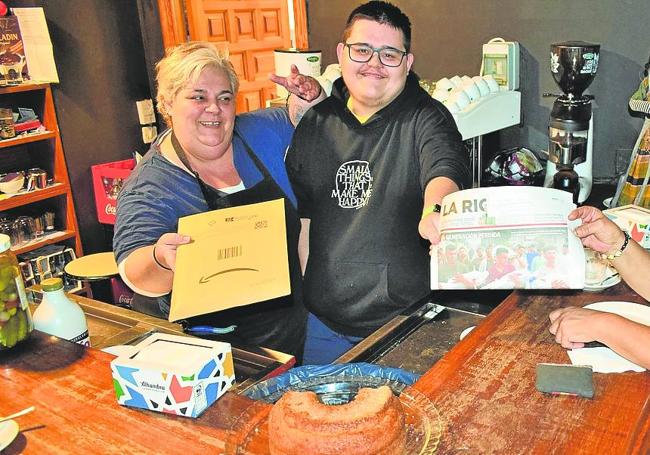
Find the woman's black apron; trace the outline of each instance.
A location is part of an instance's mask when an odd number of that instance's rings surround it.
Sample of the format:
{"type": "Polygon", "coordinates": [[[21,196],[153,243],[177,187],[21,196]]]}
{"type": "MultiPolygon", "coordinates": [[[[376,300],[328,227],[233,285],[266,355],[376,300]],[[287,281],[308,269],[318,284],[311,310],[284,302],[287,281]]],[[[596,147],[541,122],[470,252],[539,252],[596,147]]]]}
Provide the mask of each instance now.
{"type": "Polygon", "coordinates": [[[282,189],[274,180],[266,167],[251,149],[244,139],[235,131],[235,135],[242,143],[247,154],[263,176],[262,180],[253,186],[231,194],[224,193],[203,182],[191,166],[172,130],[171,140],[175,151],[180,160],[195,176],[208,206],[212,210],[268,201],[282,198],[284,202],[291,291],[290,295],[266,301],[187,319],[188,326],[203,325],[222,327],[237,325],[236,329],[232,334],[220,335],[219,339],[241,346],[262,346],[292,354],[301,359],[305,333],[306,313],[302,298],[302,277],[298,254],[298,241],[300,230],[300,221],[296,210],[282,189]]]}

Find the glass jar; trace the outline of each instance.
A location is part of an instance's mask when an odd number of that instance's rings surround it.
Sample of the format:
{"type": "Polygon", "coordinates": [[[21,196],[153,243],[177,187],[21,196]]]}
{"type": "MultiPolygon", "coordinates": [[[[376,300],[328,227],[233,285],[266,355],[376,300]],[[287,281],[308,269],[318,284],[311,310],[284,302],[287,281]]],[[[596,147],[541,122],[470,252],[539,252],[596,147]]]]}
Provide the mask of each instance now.
{"type": "Polygon", "coordinates": [[[16,257],[10,249],[11,245],[9,236],[0,233],[0,350],[10,349],[20,342],[28,338],[34,327],[20,270],[16,257]]]}
{"type": "Polygon", "coordinates": [[[5,234],[9,236],[10,236],[12,245],[13,244],[17,244],[15,241],[14,229],[13,225],[13,221],[5,218],[0,220],[0,234],[5,234]]]}
{"type": "Polygon", "coordinates": [[[28,243],[36,238],[35,235],[36,228],[35,223],[33,218],[29,216],[20,216],[14,220],[14,230],[16,238],[17,243],[14,243],[15,246],[19,246],[28,243]]]}

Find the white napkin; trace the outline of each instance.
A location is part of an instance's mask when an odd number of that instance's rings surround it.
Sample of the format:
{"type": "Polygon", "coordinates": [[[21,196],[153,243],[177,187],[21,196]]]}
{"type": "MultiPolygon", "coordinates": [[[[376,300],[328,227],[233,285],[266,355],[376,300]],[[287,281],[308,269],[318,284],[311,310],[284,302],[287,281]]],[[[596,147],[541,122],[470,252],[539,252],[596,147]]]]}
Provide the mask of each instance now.
{"type": "Polygon", "coordinates": [[[593,367],[593,372],[600,373],[619,373],[627,371],[640,372],[646,371],[644,368],[633,363],[619,355],[610,349],[605,347],[595,347],[593,348],[587,348],[575,349],[567,351],[569,357],[573,365],[589,365],[593,367]]]}

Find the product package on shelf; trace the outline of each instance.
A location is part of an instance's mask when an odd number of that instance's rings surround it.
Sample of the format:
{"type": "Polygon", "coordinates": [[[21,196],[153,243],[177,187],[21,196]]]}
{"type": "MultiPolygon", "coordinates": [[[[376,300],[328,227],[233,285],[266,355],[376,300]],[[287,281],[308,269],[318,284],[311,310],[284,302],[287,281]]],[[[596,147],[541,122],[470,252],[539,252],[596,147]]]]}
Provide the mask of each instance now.
{"type": "Polygon", "coordinates": [[[634,150],[628,167],[627,176],[619,184],[614,200],[615,206],[623,206],[633,204],[643,207],[650,207],[650,191],[648,191],[648,183],[650,176],[650,122],[646,120],[639,140],[634,150]]]}
{"type": "Polygon", "coordinates": [[[115,224],[116,204],[116,200],[125,179],[129,176],[136,164],[135,159],[124,160],[94,165],[91,167],[97,215],[100,223],[111,224],[115,224]]]}
{"type": "Polygon", "coordinates": [[[24,78],[27,78],[28,72],[23,41],[19,26],[18,18],[15,16],[8,16],[4,17],[0,17],[0,86],[15,85],[22,83],[24,78]]]}
{"type": "Polygon", "coordinates": [[[66,292],[77,292],[83,288],[83,283],[79,280],[71,279],[65,275],[64,270],[65,265],[76,258],[76,254],[72,248],[59,245],[46,245],[46,246],[18,256],[21,270],[26,287],[40,284],[43,279],[61,277],[64,283],[64,288],[66,292]]]}
{"type": "Polygon", "coordinates": [[[646,65],[646,76],[640,84],[638,89],[632,96],[629,102],[629,108],[634,111],[645,115],[645,120],[631,155],[626,175],[621,177],[618,183],[616,192],[611,203],[612,207],[624,206],[633,204],[641,207],[650,208],[650,161],[650,98],[648,69],[650,61],[646,65]]]}

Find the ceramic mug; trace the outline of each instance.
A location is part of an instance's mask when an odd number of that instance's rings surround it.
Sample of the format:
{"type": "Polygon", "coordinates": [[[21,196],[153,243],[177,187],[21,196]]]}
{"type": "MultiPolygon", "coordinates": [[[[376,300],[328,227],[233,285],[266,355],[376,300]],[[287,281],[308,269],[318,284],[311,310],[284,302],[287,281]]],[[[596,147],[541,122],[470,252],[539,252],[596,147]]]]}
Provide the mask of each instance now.
{"type": "Polygon", "coordinates": [[[482,97],[487,95],[491,92],[486,81],[480,76],[474,76],[472,79],[475,84],[479,90],[481,98],[482,97]]]}
{"type": "Polygon", "coordinates": [[[499,86],[497,82],[492,75],[484,75],[483,78],[487,84],[489,88],[491,93],[498,92],[499,90],[499,86]]]}
{"type": "Polygon", "coordinates": [[[459,112],[460,110],[457,104],[454,102],[448,99],[442,103],[446,106],[450,113],[454,114],[455,113],[459,112]]]}
{"type": "Polygon", "coordinates": [[[455,86],[454,85],[448,78],[444,77],[436,82],[435,86],[435,90],[441,90],[448,91],[452,90],[455,86]]]}
{"type": "Polygon", "coordinates": [[[432,97],[437,100],[441,102],[443,102],[448,99],[450,95],[450,91],[447,90],[437,89],[432,93],[432,97]]]}
{"type": "Polygon", "coordinates": [[[449,101],[457,103],[459,109],[462,110],[466,107],[471,103],[470,97],[461,89],[454,89],[450,94],[449,101]]]}
{"type": "Polygon", "coordinates": [[[454,87],[459,87],[461,86],[463,81],[461,77],[457,75],[454,75],[450,80],[454,87]]]}
{"type": "Polygon", "coordinates": [[[461,87],[464,93],[465,92],[468,96],[471,103],[481,97],[481,95],[479,89],[475,83],[470,79],[469,81],[465,81],[461,87]]]}

